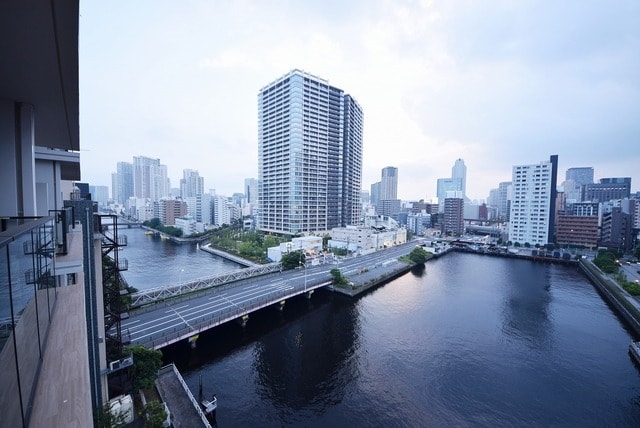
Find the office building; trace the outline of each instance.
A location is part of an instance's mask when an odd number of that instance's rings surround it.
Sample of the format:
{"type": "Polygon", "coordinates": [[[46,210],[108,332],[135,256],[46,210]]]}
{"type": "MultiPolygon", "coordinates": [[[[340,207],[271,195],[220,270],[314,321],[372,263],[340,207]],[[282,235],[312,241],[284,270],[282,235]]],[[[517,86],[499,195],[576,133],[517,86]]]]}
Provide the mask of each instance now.
{"type": "Polygon", "coordinates": [[[261,89],[258,96],[258,167],[259,171],[257,228],[263,231],[293,235],[301,233],[327,231],[338,226],[358,223],[360,215],[360,192],[361,188],[363,113],[357,102],[342,90],[330,85],[327,81],[300,70],[293,70],[261,89]]]}
{"type": "Polygon", "coordinates": [[[451,178],[459,181],[459,189],[462,193],[462,197],[466,200],[466,179],[467,169],[463,159],[459,158],[455,162],[452,168],[452,173],[451,178]]]}
{"type": "Polygon", "coordinates": [[[397,199],[398,172],[398,168],[389,166],[382,169],[380,185],[380,199],[384,200],[388,200],[397,199]]]}
{"type": "Polygon", "coordinates": [[[379,193],[376,205],[376,213],[380,215],[387,216],[395,215],[401,211],[401,201],[397,197],[398,173],[398,168],[389,166],[382,169],[381,178],[379,189],[379,193]]]}
{"type": "Polygon", "coordinates": [[[244,182],[244,194],[246,203],[253,205],[256,205],[258,200],[258,180],[254,178],[247,178],[244,182]]]}
{"type": "Polygon", "coordinates": [[[628,198],[630,197],[631,187],[631,177],[624,177],[622,178],[602,178],[599,183],[594,183],[585,185],[584,196],[583,200],[593,202],[607,202],[613,200],[628,198]]]}
{"type": "Polygon", "coordinates": [[[571,180],[579,187],[594,183],[594,171],[593,167],[573,167],[566,170],[565,180],[567,181],[571,180]]]}
{"type": "Polygon", "coordinates": [[[599,245],[605,247],[619,251],[630,251],[633,247],[633,222],[632,215],[624,211],[622,207],[616,206],[609,211],[603,214],[601,226],[601,233],[599,245]]]}
{"type": "Polygon", "coordinates": [[[157,217],[164,226],[173,226],[176,219],[186,216],[188,212],[188,207],[186,202],[184,201],[174,199],[164,198],[154,203],[154,207],[157,207],[157,217]]]}
{"type": "Polygon", "coordinates": [[[554,241],[555,209],[556,197],[557,165],[558,159],[557,155],[552,155],[549,161],[544,161],[537,164],[514,166],[512,172],[512,181],[513,191],[510,210],[509,233],[509,240],[514,243],[536,245],[545,245],[554,241]]]}

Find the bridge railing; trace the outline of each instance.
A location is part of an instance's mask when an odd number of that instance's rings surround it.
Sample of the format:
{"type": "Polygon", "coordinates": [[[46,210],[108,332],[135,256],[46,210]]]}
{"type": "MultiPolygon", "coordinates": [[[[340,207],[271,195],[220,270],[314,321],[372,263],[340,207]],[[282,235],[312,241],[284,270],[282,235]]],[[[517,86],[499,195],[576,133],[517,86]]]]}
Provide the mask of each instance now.
{"type": "Polygon", "coordinates": [[[134,342],[150,347],[154,349],[158,349],[219,325],[232,320],[237,319],[245,315],[278,302],[317,288],[323,287],[331,284],[333,280],[323,280],[312,285],[307,284],[306,289],[301,285],[294,290],[280,290],[256,300],[248,305],[240,307],[230,307],[216,315],[204,314],[194,320],[191,320],[189,326],[177,327],[173,330],[168,332],[163,332],[152,335],[144,340],[134,342]]]}
{"type": "Polygon", "coordinates": [[[170,285],[139,291],[131,295],[132,299],[131,308],[137,308],[152,303],[168,299],[177,297],[183,294],[206,289],[232,282],[274,272],[280,271],[281,263],[272,263],[270,264],[257,266],[194,280],[175,285],[170,285]]]}

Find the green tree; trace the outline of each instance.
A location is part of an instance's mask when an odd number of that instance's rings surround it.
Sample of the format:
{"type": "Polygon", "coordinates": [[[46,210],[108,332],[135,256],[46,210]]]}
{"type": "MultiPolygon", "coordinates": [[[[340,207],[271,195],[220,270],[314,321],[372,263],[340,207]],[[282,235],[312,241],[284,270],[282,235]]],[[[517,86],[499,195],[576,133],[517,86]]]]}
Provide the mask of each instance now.
{"type": "Polygon", "coordinates": [[[278,240],[274,237],[270,235],[268,235],[264,237],[263,244],[263,248],[266,250],[268,248],[274,247],[278,245],[278,240]]]}
{"type": "Polygon", "coordinates": [[[608,274],[614,273],[618,271],[618,265],[616,261],[617,256],[614,252],[607,250],[600,250],[594,260],[594,264],[604,272],[608,274]]]}
{"type": "Polygon", "coordinates": [[[162,226],[162,223],[161,223],[159,218],[156,217],[144,222],[143,223],[144,226],[154,229],[158,229],[159,226],[162,226]]]}
{"type": "Polygon", "coordinates": [[[132,375],[133,379],[133,387],[136,389],[146,389],[152,387],[157,377],[157,373],[162,364],[162,351],[150,349],[142,345],[133,345],[126,348],[128,352],[132,354],[134,362],[132,375]]]}
{"type": "Polygon", "coordinates": [[[413,249],[409,255],[409,259],[415,264],[418,264],[423,263],[427,261],[429,257],[429,253],[423,248],[421,247],[417,247],[413,249]]]}
{"type": "Polygon", "coordinates": [[[633,251],[634,256],[636,259],[640,259],[640,245],[637,245],[633,251]]]}
{"type": "Polygon", "coordinates": [[[94,428],[122,428],[126,426],[125,419],[125,414],[121,412],[116,415],[110,412],[110,407],[108,403],[107,403],[100,407],[94,416],[94,428]]]}
{"type": "Polygon", "coordinates": [[[144,428],[162,428],[167,416],[164,406],[161,402],[155,400],[147,402],[144,408],[144,412],[146,420],[144,424],[144,428]]]}
{"type": "Polygon", "coordinates": [[[333,283],[338,286],[343,287],[347,285],[348,284],[348,280],[343,276],[341,271],[337,268],[333,268],[332,270],[331,268],[330,275],[331,273],[333,279],[333,283]]]}
{"type": "Polygon", "coordinates": [[[299,266],[305,263],[305,254],[301,251],[296,251],[288,253],[282,255],[281,262],[283,270],[287,270],[294,269],[299,266]]]}

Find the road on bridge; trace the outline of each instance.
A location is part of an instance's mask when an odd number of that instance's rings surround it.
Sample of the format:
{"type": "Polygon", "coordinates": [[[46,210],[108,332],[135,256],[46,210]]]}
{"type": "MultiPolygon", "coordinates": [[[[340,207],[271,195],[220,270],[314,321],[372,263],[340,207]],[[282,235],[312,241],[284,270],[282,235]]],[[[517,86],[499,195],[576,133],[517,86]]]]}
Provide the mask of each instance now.
{"type": "Polygon", "coordinates": [[[261,308],[275,304],[292,297],[328,285],[332,279],[330,270],[337,267],[346,277],[363,269],[367,269],[407,254],[416,246],[416,241],[361,256],[345,258],[333,264],[325,264],[259,276],[249,280],[240,281],[236,286],[215,287],[175,299],[147,306],[131,312],[129,318],[121,322],[123,339],[128,339],[131,344],[141,344],[151,348],[158,349],[181,340],[195,336],[199,333],[231,320],[236,319],[261,308]]]}

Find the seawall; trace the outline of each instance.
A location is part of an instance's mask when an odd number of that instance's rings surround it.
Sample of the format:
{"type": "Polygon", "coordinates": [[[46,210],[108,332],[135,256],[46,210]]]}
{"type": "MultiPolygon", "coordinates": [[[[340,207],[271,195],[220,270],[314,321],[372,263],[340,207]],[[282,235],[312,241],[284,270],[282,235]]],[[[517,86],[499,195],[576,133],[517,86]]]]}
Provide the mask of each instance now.
{"type": "Polygon", "coordinates": [[[617,284],[590,261],[585,259],[580,259],[579,264],[581,269],[608,303],[612,305],[633,330],[636,334],[640,335],[640,304],[617,284]]]}

